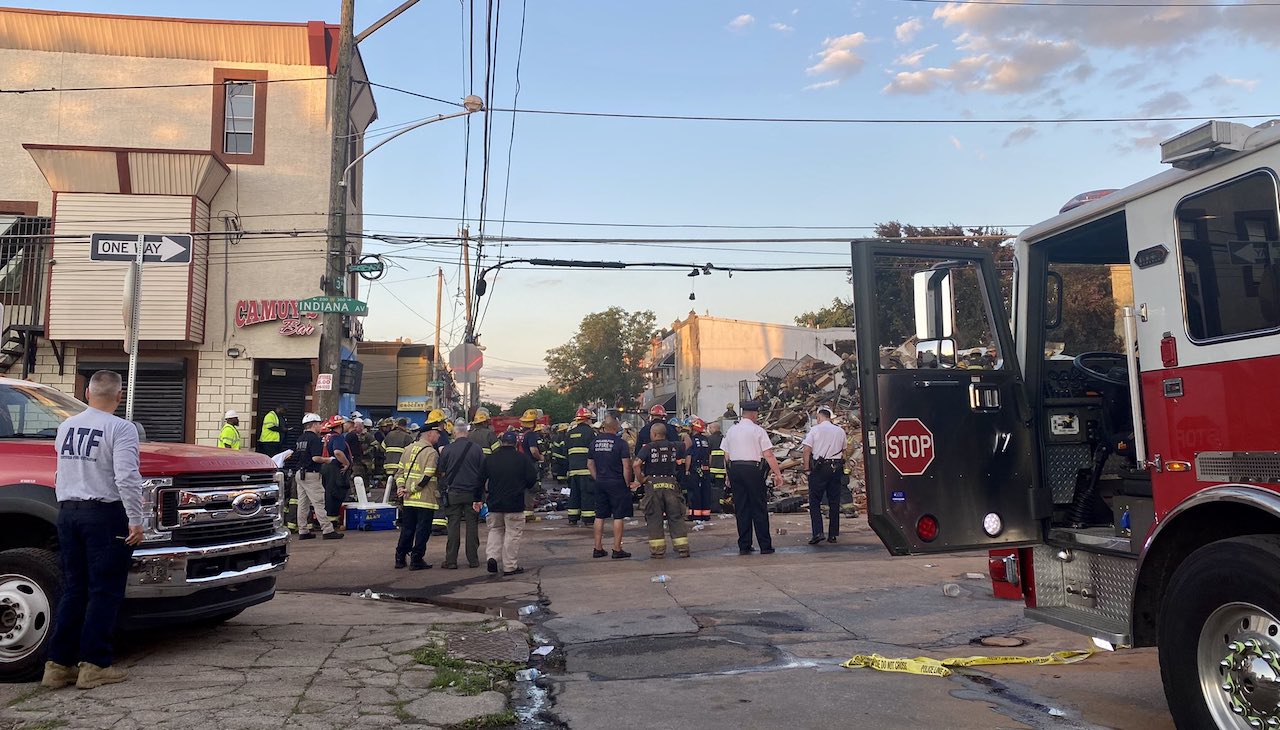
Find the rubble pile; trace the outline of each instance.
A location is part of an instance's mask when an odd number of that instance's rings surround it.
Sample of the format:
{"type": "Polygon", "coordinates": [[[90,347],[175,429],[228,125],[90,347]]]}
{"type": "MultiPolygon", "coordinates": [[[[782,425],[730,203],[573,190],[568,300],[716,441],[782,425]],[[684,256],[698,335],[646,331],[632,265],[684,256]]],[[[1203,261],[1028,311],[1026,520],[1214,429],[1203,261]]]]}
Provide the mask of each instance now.
{"type": "Polygon", "coordinates": [[[791,511],[796,508],[796,498],[800,498],[803,505],[807,505],[808,484],[803,469],[803,440],[819,407],[825,405],[832,409],[834,423],[844,429],[850,440],[845,457],[851,467],[849,487],[853,494],[855,507],[860,513],[866,509],[866,495],[863,462],[862,425],[858,415],[859,403],[851,372],[846,368],[829,364],[816,359],[810,359],[802,362],[783,378],[761,386],[767,398],[762,405],[760,423],[769,434],[774,446],[773,450],[783,474],[784,483],[771,488],[769,499],[774,511],[791,511]]]}

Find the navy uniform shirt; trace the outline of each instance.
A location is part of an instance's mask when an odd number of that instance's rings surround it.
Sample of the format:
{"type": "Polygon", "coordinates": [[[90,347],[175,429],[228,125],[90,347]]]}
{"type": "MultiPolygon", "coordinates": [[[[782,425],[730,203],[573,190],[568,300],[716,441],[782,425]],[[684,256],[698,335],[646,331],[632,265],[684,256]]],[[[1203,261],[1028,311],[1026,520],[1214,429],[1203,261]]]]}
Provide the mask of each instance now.
{"type": "Polygon", "coordinates": [[[600,482],[625,482],[625,474],[623,464],[624,460],[630,458],[630,450],[626,442],[618,435],[605,432],[600,432],[591,443],[589,456],[596,468],[596,479],[600,482]]]}

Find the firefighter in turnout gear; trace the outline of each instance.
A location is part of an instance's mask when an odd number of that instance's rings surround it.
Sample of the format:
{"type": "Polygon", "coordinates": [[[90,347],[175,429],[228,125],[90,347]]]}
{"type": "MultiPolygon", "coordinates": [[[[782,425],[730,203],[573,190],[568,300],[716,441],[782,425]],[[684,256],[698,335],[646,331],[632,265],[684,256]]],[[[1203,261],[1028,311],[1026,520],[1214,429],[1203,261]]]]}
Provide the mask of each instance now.
{"type": "Polygon", "coordinates": [[[558,485],[563,486],[567,481],[567,445],[566,434],[568,430],[568,424],[558,424],[553,433],[550,444],[551,460],[551,471],[558,485]]]}
{"type": "Polygon", "coordinates": [[[690,556],[688,529],[685,520],[687,510],[679,484],[680,476],[686,471],[681,446],[667,439],[667,423],[653,423],[651,431],[651,442],[642,447],[636,458],[636,482],[646,487],[646,493],[641,502],[648,528],[650,555],[655,559],[665,557],[667,540],[662,527],[665,520],[673,548],[679,557],[686,558],[690,556]]]}
{"type": "Polygon", "coordinates": [[[596,495],[595,482],[591,475],[588,463],[591,442],[595,439],[595,431],[590,425],[593,418],[592,412],[586,408],[579,408],[575,415],[575,424],[565,435],[567,462],[567,475],[570,491],[568,509],[568,520],[570,525],[577,525],[580,519],[586,526],[594,526],[596,512],[596,495]]]}
{"type": "MultiPolygon", "coordinates": [[[[434,409],[427,415],[427,424],[423,430],[432,428],[431,423],[440,423],[435,427],[440,433],[437,447],[437,451],[447,445],[451,440],[452,422],[441,409],[434,409]]],[[[448,520],[437,509],[437,515],[433,517],[431,525],[432,534],[436,536],[442,536],[447,534],[448,520]]]]}
{"type": "Polygon", "coordinates": [[[437,446],[443,433],[444,421],[442,412],[437,420],[429,416],[425,428],[420,432],[418,440],[406,448],[395,479],[398,494],[403,500],[400,536],[396,546],[394,567],[398,569],[408,566],[410,570],[420,570],[432,567],[424,559],[426,546],[432,531],[432,521],[439,506],[437,468],[439,457],[437,446]]]}
{"type": "Polygon", "coordinates": [[[494,433],[490,424],[490,411],[484,407],[479,407],[476,411],[466,438],[482,447],[484,455],[490,455],[500,436],[494,433]]]}
{"type": "Polygon", "coordinates": [[[409,431],[407,418],[399,418],[395,423],[394,428],[384,436],[383,445],[385,463],[384,468],[387,478],[388,487],[384,501],[393,502],[394,490],[390,487],[396,480],[403,455],[407,447],[415,441],[415,437],[409,431]]]}
{"type": "MultiPolygon", "coordinates": [[[[520,450],[527,454],[534,462],[541,477],[544,458],[543,450],[544,445],[540,434],[536,428],[536,424],[538,417],[538,411],[534,409],[527,409],[520,418],[521,427],[520,432],[520,450]]],[[[540,485],[533,490],[526,490],[524,516],[527,523],[535,521],[536,492],[541,491],[540,485]]]]}
{"type": "Polygon", "coordinates": [[[714,422],[709,426],[707,437],[709,450],[708,473],[710,480],[711,499],[710,503],[714,509],[724,513],[732,512],[732,503],[730,495],[726,493],[727,462],[725,452],[722,445],[724,438],[719,422],[714,422]]]}
{"type": "Polygon", "coordinates": [[[691,519],[699,521],[711,520],[711,486],[710,461],[711,449],[709,439],[705,434],[706,424],[702,419],[696,418],[691,421],[689,434],[684,437],[686,450],[688,471],[685,480],[685,488],[691,519]]]}

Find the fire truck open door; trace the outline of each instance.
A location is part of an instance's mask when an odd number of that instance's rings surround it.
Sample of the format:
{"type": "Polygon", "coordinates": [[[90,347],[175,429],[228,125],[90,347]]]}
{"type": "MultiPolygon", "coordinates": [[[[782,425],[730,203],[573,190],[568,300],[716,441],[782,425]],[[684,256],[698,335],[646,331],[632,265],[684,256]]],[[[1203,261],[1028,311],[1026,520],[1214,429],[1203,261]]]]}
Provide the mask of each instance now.
{"type": "Polygon", "coordinates": [[[991,253],[980,248],[862,241],[853,243],[853,280],[869,523],[891,553],[901,555],[1028,545],[1041,541],[1043,519],[1049,517],[1049,497],[1041,487],[1031,414],[1014,350],[1000,277],[991,253]]]}

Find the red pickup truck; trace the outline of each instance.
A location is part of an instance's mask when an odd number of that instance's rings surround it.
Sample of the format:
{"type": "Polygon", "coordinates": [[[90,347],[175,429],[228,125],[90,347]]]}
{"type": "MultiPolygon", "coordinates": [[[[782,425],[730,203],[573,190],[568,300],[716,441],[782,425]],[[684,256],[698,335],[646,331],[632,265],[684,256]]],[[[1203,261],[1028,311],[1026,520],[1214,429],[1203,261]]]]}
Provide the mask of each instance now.
{"type": "MultiPolygon", "coordinates": [[[[286,566],[288,532],[282,527],[281,491],[274,462],[260,454],[186,445],[143,442],[139,469],[144,479],[144,543],[135,550],[121,620],[121,628],[136,629],[171,623],[225,621],[252,605],[272,599],[275,591],[275,575],[286,566]]],[[[50,626],[61,591],[56,524],[58,508],[54,487],[56,459],[53,443],[59,423],[87,406],[53,388],[23,380],[0,378],[0,681],[21,681],[40,675],[50,626]]]]}

